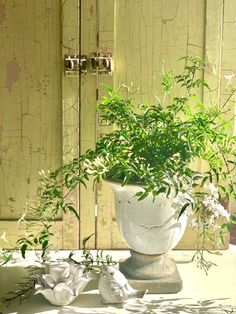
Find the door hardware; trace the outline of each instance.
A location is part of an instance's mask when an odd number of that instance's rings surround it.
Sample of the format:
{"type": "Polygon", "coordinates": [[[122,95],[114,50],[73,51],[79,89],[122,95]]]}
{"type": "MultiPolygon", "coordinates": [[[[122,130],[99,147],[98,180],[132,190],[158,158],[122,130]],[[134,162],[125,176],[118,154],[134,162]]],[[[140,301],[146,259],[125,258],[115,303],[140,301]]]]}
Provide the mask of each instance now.
{"type": "Polygon", "coordinates": [[[78,54],[77,56],[76,54],[74,55],[65,55],[64,64],[65,72],[66,76],[74,76],[79,75],[79,70],[82,75],[83,75],[87,73],[87,56],[85,55],[81,55],[80,59],[78,54]]]}
{"type": "Polygon", "coordinates": [[[90,60],[91,74],[95,76],[98,71],[98,74],[103,75],[112,75],[112,57],[111,53],[91,53],[90,60]]]}
{"type": "Polygon", "coordinates": [[[96,75],[97,73],[100,75],[112,75],[112,57],[111,53],[94,53],[96,52],[90,54],[90,63],[88,60],[87,55],[81,55],[80,59],[78,54],[69,55],[65,55],[64,62],[65,75],[68,76],[78,76],[80,72],[82,75],[87,74],[90,69],[91,75],[96,75]]]}

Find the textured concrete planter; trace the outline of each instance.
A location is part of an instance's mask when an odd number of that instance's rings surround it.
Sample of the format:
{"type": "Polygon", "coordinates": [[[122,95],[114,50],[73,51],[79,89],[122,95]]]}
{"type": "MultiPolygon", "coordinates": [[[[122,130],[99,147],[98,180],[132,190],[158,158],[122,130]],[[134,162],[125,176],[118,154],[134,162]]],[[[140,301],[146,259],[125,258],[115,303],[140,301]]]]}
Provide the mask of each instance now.
{"type": "Polygon", "coordinates": [[[173,293],[182,290],[182,282],[177,269],[175,262],[167,256],[167,253],[176,246],[182,237],[186,227],[187,217],[183,214],[179,220],[176,205],[173,198],[166,198],[165,194],[159,194],[154,202],[151,195],[140,201],[133,195],[142,189],[136,185],[121,186],[115,183],[111,183],[114,191],[117,221],[121,234],[131,250],[131,257],[124,261],[120,261],[120,269],[136,289],[143,289],[147,288],[151,293],[173,293]]]}

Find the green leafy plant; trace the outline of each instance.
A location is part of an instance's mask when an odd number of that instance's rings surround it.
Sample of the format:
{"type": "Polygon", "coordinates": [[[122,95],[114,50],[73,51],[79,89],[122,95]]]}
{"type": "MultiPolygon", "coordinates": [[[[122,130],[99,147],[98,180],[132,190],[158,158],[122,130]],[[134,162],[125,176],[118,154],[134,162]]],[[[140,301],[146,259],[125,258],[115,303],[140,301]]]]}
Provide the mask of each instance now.
{"type": "MultiPolygon", "coordinates": [[[[95,234],[91,234],[90,236],[84,238],[82,242],[82,255],[79,260],[75,259],[76,251],[70,252],[68,259],[74,263],[84,266],[84,272],[89,272],[91,271],[95,273],[100,273],[102,266],[109,265],[114,265],[118,263],[112,259],[112,257],[108,254],[104,255],[103,250],[96,250],[93,254],[87,246],[88,240],[95,234]]],[[[8,306],[12,302],[18,299],[20,303],[30,297],[34,291],[38,276],[40,276],[44,260],[46,260],[46,254],[42,257],[45,259],[40,262],[39,260],[39,267],[30,267],[29,272],[29,277],[24,277],[22,282],[16,284],[16,289],[13,291],[8,291],[6,296],[0,299],[0,302],[8,306]]],[[[4,261],[6,263],[11,259],[4,261]]]]}
{"type": "Polygon", "coordinates": [[[2,249],[0,255],[0,267],[6,264],[13,259],[13,249],[2,249]]]}
{"type": "Polygon", "coordinates": [[[85,271],[89,271],[98,272],[98,274],[101,270],[102,265],[103,266],[110,265],[114,265],[118,263],[111,258],[113,257],[108,254],[104,256],[104,254],[103,250],[96,250],[96,254],[92,254],[91,250],[87,247],[87,243],[89,240],[94,234],[84,238],[82,242],[82,257],[80,261],[76,261],[73,256],[76,254],[76,251],[72,251],[69,255],[69,259],[70,259],[77,264],[83,265],[85,267],[85,271]]]}
{"type": "MultiPolygon", "coordinates": [[[[199,237],[203,250],[207,240],[223,239],[224,232],[235,222],[235,215],[229,216],[220,203],[226,199],[235,198],[236,194],[235,168],[236,164],[236,136],[230,135],[229,122],[224,119],[225,114],[230,108],[235,89],[231,88],[226,98],[219,104],[204,104],[199,96],[203,88],[210,89],[204,80],[199,78],[206,64],[200,57],[185,57],[181,59],[184,64],[182,73],[176,75],[171,72],[165,74],[162,81],[163,95],[155,105],[140,104],[136,105],[132,94],[127,87],[122,86],[115,90],[108,88],[108,94],[98,105],[98,110],[102,121],[113,127],[113,131],[98,138],[95,150],[90,150],[61,168],[42,178],[39,201],[33,209],[42,224],[42,231],[36,236],[32,234],[18,241],[23,255],[27,249],[40,244],[44,253],[48,246],[52,224],[44,217],[49,214],[52,220],[61,212],[72,212],[79,218],[78,214],[73,204],[69,201],[67,196],[80,184],[85,185],[90,177],[94,177],[94,185],[102,179],[106,179],[118,181],[124,185],[133,182],[139,183],[143,188],[136,195],[140,201],[151,193],[154,199],[159,193],[165,193],[168,197],[171,193],[180,198],[179,215],[188,212],[192,219],[193,225],[199,228],[199,237]],[[203,165],[204,171],[196,170],[193,165],[200,160],[203,165]],[[223,216],[225,220],[219,224],[218,219],[223,216]]],[[[204,263],[200,257],[200,265],[207,271],[209,265],[204,263]]]]}

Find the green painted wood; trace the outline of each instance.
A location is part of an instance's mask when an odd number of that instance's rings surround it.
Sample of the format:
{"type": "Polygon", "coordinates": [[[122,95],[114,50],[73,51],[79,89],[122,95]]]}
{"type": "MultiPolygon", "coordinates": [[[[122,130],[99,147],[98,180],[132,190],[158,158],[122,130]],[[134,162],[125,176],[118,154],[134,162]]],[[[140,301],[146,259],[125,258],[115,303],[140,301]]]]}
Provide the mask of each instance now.
{"type": "Polygon", "coordinates": [[[61,8],[60,1],[55,0],[49,1],[10,0],[8,1],[0,1],[0,57],[1,61],[0,82],[1,99],[0,110],[0,174],[1,178],[0,191],[0,235],[5,231],[8,238],[17,238],[17,221],[27,208],[27,204],[34,202],[37,195],[39,172],[43,168],[46,174],[48,169],[52,170],[62,165],[62,131],[61,118],[62,114],[61,103],[61,8]]]}

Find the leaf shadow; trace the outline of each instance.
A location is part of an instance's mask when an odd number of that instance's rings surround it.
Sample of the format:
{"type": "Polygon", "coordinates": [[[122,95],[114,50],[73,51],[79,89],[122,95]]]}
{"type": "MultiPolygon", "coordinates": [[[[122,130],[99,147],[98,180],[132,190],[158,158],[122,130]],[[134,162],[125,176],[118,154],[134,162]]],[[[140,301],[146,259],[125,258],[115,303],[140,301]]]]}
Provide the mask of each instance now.
{"type": "Polygon", "coordinates": [[[236,313],[236,306],[230,305],[221,304],[220,301],[224,301],[228,298],[211,299],[207,300],[202,300],[191,302],[191,298],[187,299],[168,299],[163,297],[158,300],[152,300],[148,301],[142,300],[131,300],[124,305],[124,309],[129,313],[142,314],[149,314],[162,313],[171,314],[169,313],[178,314],[182,313],[191,314],[217,314],[232,313],[236,313]],[[190,302],[187,302],[188,299],[190,302]],[[155,311],[158,310],[158,312],[155,311]]]}
{"type": "MultiPolygon", "coordinates": [[[[125,313],[130,314],[183,314],[181,313],[190,314],[225,314],[236,313],[236,306],[234,305],[227,304],[228,298],[208,299],[196,301],[191,298],[171,298],[160,296],[159,299],[131,299],[123,304],[111,304],[107,305],[103,304],[101,296],[97,293],[90,292],[82,294],[71,304],[63,307],[58,307],[51,305],[41,296],[33,296],[24,303],[15,307],[17,314],[32,314],[32,309],[40,309],[41,313],[55,311],[59,314],[113,314],[117,312],[117,309],[121,310],[125,313]]],[[[5,309],[2,313],[9,314],[13,312],[12,306],[9,310],[5,309]]]]}

